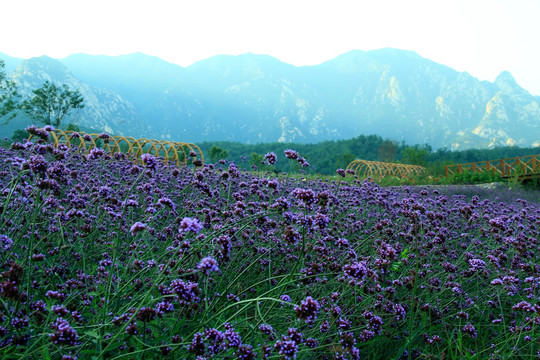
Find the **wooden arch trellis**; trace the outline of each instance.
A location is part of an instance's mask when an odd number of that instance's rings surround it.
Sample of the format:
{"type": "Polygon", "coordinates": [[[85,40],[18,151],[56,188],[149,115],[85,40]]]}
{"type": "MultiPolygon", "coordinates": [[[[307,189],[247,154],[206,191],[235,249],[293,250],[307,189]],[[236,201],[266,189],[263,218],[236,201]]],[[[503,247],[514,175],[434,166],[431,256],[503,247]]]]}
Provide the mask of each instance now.
{"type": "Polygon", "coordinates": [[[112,153],[122,152],[123,153],[134,154],[136,158],[140,158],[141,154],[147,153],[164,158],[165,163],[172,161],[178,166],[186,165],[189,157],[193,155],[204,163],[203,153],[197,145],[189,143],[151,139],[137,139],[127,136],[110,135],[69,131],[64,131],[57,129],[53,129],[49,134],[53,142],[53,146],[57,147],[61,144],[64,144],[70,148],[76,146],[83,152],[88,152],[94,148],[100,147],[112,153]]]}
{"type": "Polygon", "coordinates": [[[426,170],[424,167],[415,165],[381,162],[362,160],[354,160],[347,166],[346,170],[353,170],[357,175],[365,177],[377,177],[390,176],[409,177],[422,175],[426,170]]]}

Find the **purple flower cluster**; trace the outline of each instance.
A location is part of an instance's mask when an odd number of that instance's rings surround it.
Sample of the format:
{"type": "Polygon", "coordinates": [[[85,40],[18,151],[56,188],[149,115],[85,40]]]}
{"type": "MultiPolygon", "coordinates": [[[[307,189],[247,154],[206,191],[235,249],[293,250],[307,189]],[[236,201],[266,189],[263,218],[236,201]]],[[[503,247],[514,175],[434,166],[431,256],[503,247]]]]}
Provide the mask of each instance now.
{"type": "Polygon", "coordinates": [[[4,234],[0,234],[0,250],[9,251],[11,248],[13,244],[13,240],[4,234]]]}
{"type": "Polygon", "coordinates": [[[288,149],[284,151],[285,155],[288,159],[295,160],[303,167],[309,167],[309,164],[305,158],[299,155],[297,151],[290,149],[288,149]]]}
{"type": "Polygon", "coordinates": [[[47,130],[44,126],[44,128],[38,128],[34,125],[31,125],[24,129],[28,132],[28,133],[34,136],[36,136],[43,140],[47,140],[49,135],[49,132],[53,130],[52,126],[46,126],[46,127],[51,130],[47,130]]]}
{"type": "Polygon", "coordinates": [[[284,151],[286,157],[289,159],[295,160],[298,159],[299,155],[298,154],[295,150],[289,149],[288,149],[284,151]]]}
{"type": "Polygon", "coordinates": [[[147,228],[146,224],[143,223],[138,221],[139,222],[135,222],[130,228],[130,232],[132,236],[134,236],[138,233],[142,231],[147,228]]]}
{"type": "Polygon", "coordinates": [[[306,189],[302,188],[295,188],[291,193],[291,195],[300,201],[304,204],[309,207],[315,204],[316,198],[315,192],[311,189],[310,188],[306,189]]]}
{"type": "Polygon", "coordinates": [[[51,328],[56,331],[48,336],[50,341],[57,345],[73,345],[73,346],[78,344],[78,333],[64,318],[59,317],[51,324],[51,328]]]}
{"type": "Polygon", "coordinates": [[[213,257],[209,256],[202,259],[197,266],[198,269],[202,270],[205,274],[209,274],[211,272],[215,272],[219,271],[218,263],[217,262],[213,257]]]}
{"type": "Polygon", "coordinates": [[[257,357],[257,353],[253,350],[253,346],[243,343],[240,335],[230,324],[226,323],[222,326],[226,329],[223,331],[213,328],[208,328],[202,332],[198,332],[194,335],[192,340],[188,347],[188,352],[199,356],[196,358],[211,358],[228,350],[232,350],[235,355],[235,358],[245,360],[255,360],[257,357]]]}
{"type": "Polygon", "coordinates": [[[295,341],[291,340],[278,340],[275,344],[274,348],[278,351],[279,355],[283,356],[283,359],[288,360],[296,359],[298,350],[298,345],[295,341]]]}
{"type": "Polygon", "coordinates": [[[181,305],[189,305],[195,303],[199,301],[199,297],[198,296],[200,291],[197,283],[189,281],[184,281],[180,279],[172,280],[170,287],[173,293],[176,293],[178,302],[181,305]]]}
{"type": "Polygon", "coordinates": [[[140,157],[142,161],[148,169],[155,170],[157,166],[158,163],[158,159],[153,155],[146,153],[140,156],[140,157]]]}
{"type": "Polygon", "coordinates": [[[304,320],[307,324],[312,323],[316,320],[320,307],[319,302],[310,296],[301,301],[300,305],[296,305],[294,308],[296,315],[299,320],[304,320]]]}
{"type": "Polygon", "coordinates": [[[203,228],[203,224],[200,223],[198,219],[186,217],[181,220],[180,225],[180,231],[184,232],[188,232],[199,233],[203,228]]]}
{"type": "Polygon", "coordinates": [[[30,159],[27,164],[31,171],[35,173],[44,173],[47,171],[48,167],[48,163],[42,155],[35,155],[30,158],[30,159]]]}
{"type": "Polygon", "coordinates": [[[105,155],[105,151],[103,149],[99,148],[92,148],[89,152],[87,156],[87,159],[90,160],[94,160],[102,157],[105,155]]]}
{"type": "Polygon", "coordinates": [[[265,156],[264,157],[268,165],[273,165],[275,164],[277,160],[277,155],[273,152],[272,152],[265,154],[265,156]]]}

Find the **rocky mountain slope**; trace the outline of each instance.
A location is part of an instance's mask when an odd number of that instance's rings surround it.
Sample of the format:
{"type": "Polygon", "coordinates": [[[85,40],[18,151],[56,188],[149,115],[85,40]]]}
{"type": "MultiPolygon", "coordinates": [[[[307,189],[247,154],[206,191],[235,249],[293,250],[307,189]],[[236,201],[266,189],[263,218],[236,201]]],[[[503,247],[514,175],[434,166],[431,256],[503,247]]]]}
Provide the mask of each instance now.
{"type": "Polygon", "coordinates": [[[32,91],[42,86],[45,81],[67,85],[72,89],[78,89],[83,97],[85,106],[78,114],[73,122],[86,127],[97,129],[107,132],[125,135],[133,135],[137,136],[149,128],[141,119],[131,103],[125,100],[117,93],[105,88],[99,88],[91,86],[77,78],[71,73],[67,67],[57,60],[44,56],[38,58],[34,58],[21,62],[11,74],[12,79],[17,82],[21,96],[27,98],[32,95],[32,91]]]}
{"type": "Polygon", "coordinates": [[[508,145],[535,146],[540,145],[540,97],[533,96],[519,86],[508,72],[502,72],[494,83],[479,80],[464,72],[460,72],[421,57],[413,52],[394,49],[383,49],[374,51],[352,51],[317,66],[295,67],[265,55],[215,56],[184,68],[144,54],[136,54],[114,57],[77,54],[59,61],[44,57],[21,61],[11,75],[28,91],[46,80],[61,82],[80,89],[88,103],[77,121],[108,131],[131,135],[193,142],[219,140],[239,141],[246,143],[269,142],[291,142],[314,143],[324,140],[349,138],[362,134],[374,134],[411,144],[428,144],[435,148],[444,147],[455,149],[508,145]]]}

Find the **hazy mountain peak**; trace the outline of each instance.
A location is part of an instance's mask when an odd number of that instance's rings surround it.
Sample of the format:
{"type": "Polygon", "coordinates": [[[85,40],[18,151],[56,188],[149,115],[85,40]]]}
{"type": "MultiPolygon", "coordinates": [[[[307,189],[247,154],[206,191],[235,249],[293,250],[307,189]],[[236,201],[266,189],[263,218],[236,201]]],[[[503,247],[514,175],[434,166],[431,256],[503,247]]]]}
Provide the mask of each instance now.
{"type": "Polygon", "coordinates": [[[263,55],[251,53],[246,53],[238,55],[219,55],[206,59],[198,61],[186,68],[190,71],[198,71],[204,68],[212,71],[218,73],[226,74],[228,77],[231,73],[248,72],[263,69],[269,70],[274,69],[295,68],[295,66],[290,64],[285,63],[276,58],[269,55],[263,55]]]}
{"type": "Polygon", "coordinates": [[[12,78],[22,86],[22,88],[28,90],[32,88],[36,89],[42,86],[44,82],[48,81],[52,83],[72,85],[77,82],[69,69],[59,61],[47,56],[41,56],[21,61],[17,67],[12,73],[12,78]]]}
{"type": "Polygon", "coordinates": [[[32,58],[22,61],[18,67],[23,71],[27,70],[31,68],[36,69],[40,69],[46,72],[50,75],[56,77],[60,75],[65,76],[70,73],[69,69],[67,67],[57,60],[45,55],[41,56],[32,58]]]}
{"type": "Polygon", "coordinates": [[[506,71],[502,71],[498,76],[495,81],[495,83],[503,81],[506,82],[516,83],[515,79],[514,78],[511,74],[510,72],[505,70],[506,71]]]}
{"type": "Polygon", "coordinates": [[[516,81],[509,71],[502,71],[497,77],[494,83],[498,86],[499,89],[504,92],[507,93],[511,92],[517,89],[519,89],[523,90],[517,83],[516,81]]]}
{"type": "Polygon", "coordinates": [[[8,74],[16,68],[18,64],[23,60],[19,58],[12,57],[6,54],[0,52],[0,59],[4,61],[5,65],[5,72],[8,74]]]}

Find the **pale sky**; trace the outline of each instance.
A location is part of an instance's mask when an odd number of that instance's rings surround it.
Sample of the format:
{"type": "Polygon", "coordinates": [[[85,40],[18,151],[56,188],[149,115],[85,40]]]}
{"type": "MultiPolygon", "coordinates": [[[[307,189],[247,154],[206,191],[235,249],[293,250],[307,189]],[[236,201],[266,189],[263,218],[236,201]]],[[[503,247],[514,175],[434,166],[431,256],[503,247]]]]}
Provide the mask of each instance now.
{"type": "Polygon", "coordinates": [[[16,57],[25,58],[44,55],[60,59],[75,53],[98,55],[117,55],[141,52],[183,66],[219,54],[237,55],[248,52],[269,55],[296,66],[318,64],[353,49],[368,50],[390,47],[415,51],[421,56],[461,71],[465,71],[482,80],[493,81],[502,70],[509,70],[519,84],[534,95],[540,95],[540,0],[305,0],[144,0],[0,0],[0,52],[16,57]]]}

